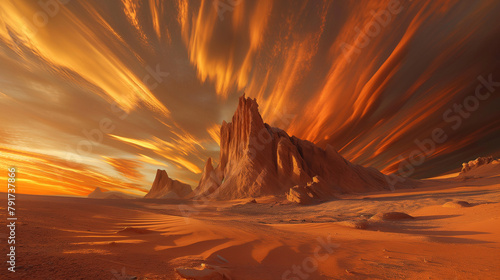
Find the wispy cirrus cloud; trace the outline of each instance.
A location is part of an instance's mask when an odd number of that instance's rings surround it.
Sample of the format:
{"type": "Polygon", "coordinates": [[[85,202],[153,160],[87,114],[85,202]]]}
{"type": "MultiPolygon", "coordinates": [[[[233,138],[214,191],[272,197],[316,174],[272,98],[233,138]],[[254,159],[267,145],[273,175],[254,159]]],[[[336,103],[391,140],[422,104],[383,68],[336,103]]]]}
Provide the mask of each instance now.
{"type": "Polygon", "coordinates": [[[221,120],[230,121],[240,95],[244,92],[257,99],[265,122],[284,128],[288,133],[314,142],[321,146],[332,145],[353,162],[393,173],[402,158],[415,148],[414,140],[429,136],[436,127],[447,129],[448,141],[437,148],[424,165],[418,167],[415,176],[426,177],[447,171],[474,157],[498,152],[499,100],[496,94],[480,105],[480,109],[464,120],[460,129],[452,130],[442,114],[474,93],[480,75],[499,80],[498,57],[500,23],[496,20],[500,7],[496,1],[281,1],[277,0],[239,1],[221,17],[213,1],[172,0],[70,1],[51,14],[36,1],[3,1],[0,6],[0,138],[5,164],[16,164],[26,172],[25,191],[42,194],[85,194],[95,187],[141,193],[150,186],[157,168],[165,168],[170,176],[195,185],[207,158],[217,158],[220,138],[218,131],[221,120]],[[112,132],[102,132],[99,142],[88,138],[89,132],[97,132],[103,119],[110,120],[112,132]],[[151,88],[146,79],[157,68],[170,74],[151,88]],[[47,13],[47,23],[39,27],[33,22],[33,15],[47,13]],[[386,13],[389,3],[399,4],[389,18],[386,13]],[[78,152],[86,140],[88,151],[78,152]],[[47,175],[38,170],[50,170],[47,175]]]}
{"type": "Polygon", "coordinates": [[[142,180],[144,179],[144,175],[139,172],[139,169],[144,167],[143,166],[139,161],[130,159],[104,157],[105,161],[113,167],[121,174],[127,178],[137,181],[142,180]]]}

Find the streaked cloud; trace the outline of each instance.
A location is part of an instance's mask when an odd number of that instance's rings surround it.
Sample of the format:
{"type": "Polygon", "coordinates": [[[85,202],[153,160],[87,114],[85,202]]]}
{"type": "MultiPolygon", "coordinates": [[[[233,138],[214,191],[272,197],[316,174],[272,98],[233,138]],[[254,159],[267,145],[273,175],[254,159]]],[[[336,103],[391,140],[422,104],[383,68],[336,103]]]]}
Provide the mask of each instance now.
{"type": "Polygon", "coordinates": [[[114,158],[104,157],[105,161],[113,167],[121,174],[127,178],[131,179],[136,181],[144,179],[144,175],[142,175],[139,171],[140,168],[143,168],[143,165],[139,162],[135,160],[127,159],[114,158]]]}
{"type": "Polygon", "coordinates": [[[399,1],[395,13],[388,11],[390,1],[237,1],[221,14],[212,1],[169,0],[73,1],[48,10],[35,1],[7,1],[0,3],[0,144],[2,164],[19,166],[22,186],[21,193],[86,195],[95,187],[141,194],[151,186],[157,168],[165,168],[170,176],[195,186],[207,158],[217,159],[220,123],[224,120],[230,121],[238,99],[243,93],[258,100],[264,120],[298,137],[312,141],[323,147],[333,145],[342,155],[356,163],[375,167],[388,173],[397,171],[400,161],[419,148],[414,141],[428,138],[437,127],[445,130],[449,140],[437,146],[422,166],[416,166],[415,177],[432,176],[459,167],[461,162],[483,155],[498,153],[500,99],[494,94],[462,122],[459,129],[453,129],[442,114],[475,93],[479,76],[500,79],[497,60],[500,41],[498,37],[500,4],[494,1],[399,1]],[[33,18],[44,14],[48,20],[41,25],[33,18]]]}

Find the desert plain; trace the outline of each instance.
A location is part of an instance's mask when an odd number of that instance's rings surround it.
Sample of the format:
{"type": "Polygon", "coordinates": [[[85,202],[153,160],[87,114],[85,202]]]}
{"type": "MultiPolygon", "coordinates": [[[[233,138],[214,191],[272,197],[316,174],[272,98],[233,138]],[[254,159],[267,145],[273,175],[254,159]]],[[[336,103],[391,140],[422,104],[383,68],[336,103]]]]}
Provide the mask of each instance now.
{"type": "MultiPolygon", "coordinates": [[[[17,261],[16,272],[7,275],[13,279],[184,279],[175,270],[185,268],[215,267],[232,279],[250,280],[263,279],[497,279],[500,274],[500,165],[498,161],[477,169],[466,178],[452,174],[442,178],[423,180],[421,185],[412,189],[344,195],[335,200],[313,205],[298,205],[276,196],[263,197],[255,200],[203,201],[176,199],[98,199],[48,196],[18,195],[17,261]],[[390,212],[403,212],[414,218],[395,215],[381,215],[390,212]]],[[[5,244],[9,233],[3,228],[0,237],[0,241],[5,244]]],[[[5,220],[6,212],[2,207],[0,219],[5,220]]],[[[5,196],[1,196],[0,205],[6,205],[5,196]]],[[[7,271],[3,269],[0,278],[5,279],[7,271]]],[[[2,256],[6,254],[6,246],[2,246],[2,256]]]]}

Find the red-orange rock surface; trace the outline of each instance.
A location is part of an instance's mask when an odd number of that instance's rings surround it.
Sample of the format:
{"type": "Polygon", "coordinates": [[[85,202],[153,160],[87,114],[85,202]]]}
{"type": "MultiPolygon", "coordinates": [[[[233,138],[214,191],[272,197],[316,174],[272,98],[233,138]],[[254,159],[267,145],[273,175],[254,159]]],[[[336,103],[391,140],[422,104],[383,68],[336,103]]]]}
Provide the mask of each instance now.
{"type": "Polygon", "coordinates": [[[151,189],[143,198],[182,198],[188,196],[192,191],[191,186],[188,185],[176,180],[170,179],[166,171],[158,169],[156,176],[151,189]]]}
{"type": "Polygon", "coordinates": [[[242,96],[231,122],[227,123],[223,121],[220,133],[220,164],[214,169],[210,158],[207,162],[199,184],[195,192],[197,196],[211,195],[220,199],[231,199],[262,196],[267,195],[283,195],[296,185],[305,186],[309,183],[320,184],[313,181],[313,177],[318,176],[321,180],[321,195],[331,197],[336,193],[362,192],[389,189],[385,175],[372,168],[366,168],[348,162],[330,146],[323,149],[308,141],[289,136],[286,132],[278,128],[271,127],[263,121],[258,110],[258,105],[255,100],[242,96]]]}
{"type": "Polygon", "coordinates": [[[492,163],[494,160],[493,156],[489,156],[487,157],[478,157],[477,159],[466,162],[462,164],[462,169],[460,173],[460,174],[464,174],[470,171],[478,168],[478,167],[492,163]]]}

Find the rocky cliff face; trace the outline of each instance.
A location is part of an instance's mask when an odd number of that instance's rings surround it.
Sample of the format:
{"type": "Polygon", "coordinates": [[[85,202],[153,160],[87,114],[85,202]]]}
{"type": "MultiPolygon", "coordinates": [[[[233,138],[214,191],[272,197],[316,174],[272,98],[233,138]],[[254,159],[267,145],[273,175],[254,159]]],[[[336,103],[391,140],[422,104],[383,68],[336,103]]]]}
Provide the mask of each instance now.
{"type": "Polygon", "coordinates": [[[339,193],[362,192],[389,189],[385,175],[372,168],[366,168],[348,162],[330,146],[323,149],[308,141],[289,136],[286,132],[278,128],[271,127],[263,121],[259,113],[257,100],[241,96],[237,109],[230,123],[222,122],[220,134],[220,164],[214,169],[209,158],[198,186],[195,191],[196,196],[212,196],[222,199],[232,199],[263,196],[268,195],[283,195],[296,185],[304,186],[313,181],[313,177],[318,176],[322,180],[321,195],[327,199],[339,193]]]}
{"type": "Polygon", "coordinates": [[[213,167],[211,158],[208,158],[202,174],[202,179],[201,177],[200,183],[197,189],[195,190],[199,193],[206,193],[204,194],[213,193],[221,184],[221,180],[222,176],[216,174],[216,170],[213,167]]]}
{"type": "Polygon", "coordinates": [[[158,169],[156,176],[151,189],[143,198],[156,198],[160,199],[165,198],[182,198],[188,196],[192,191],[191,186],[170,178],[165,170],[158,169]]]}

